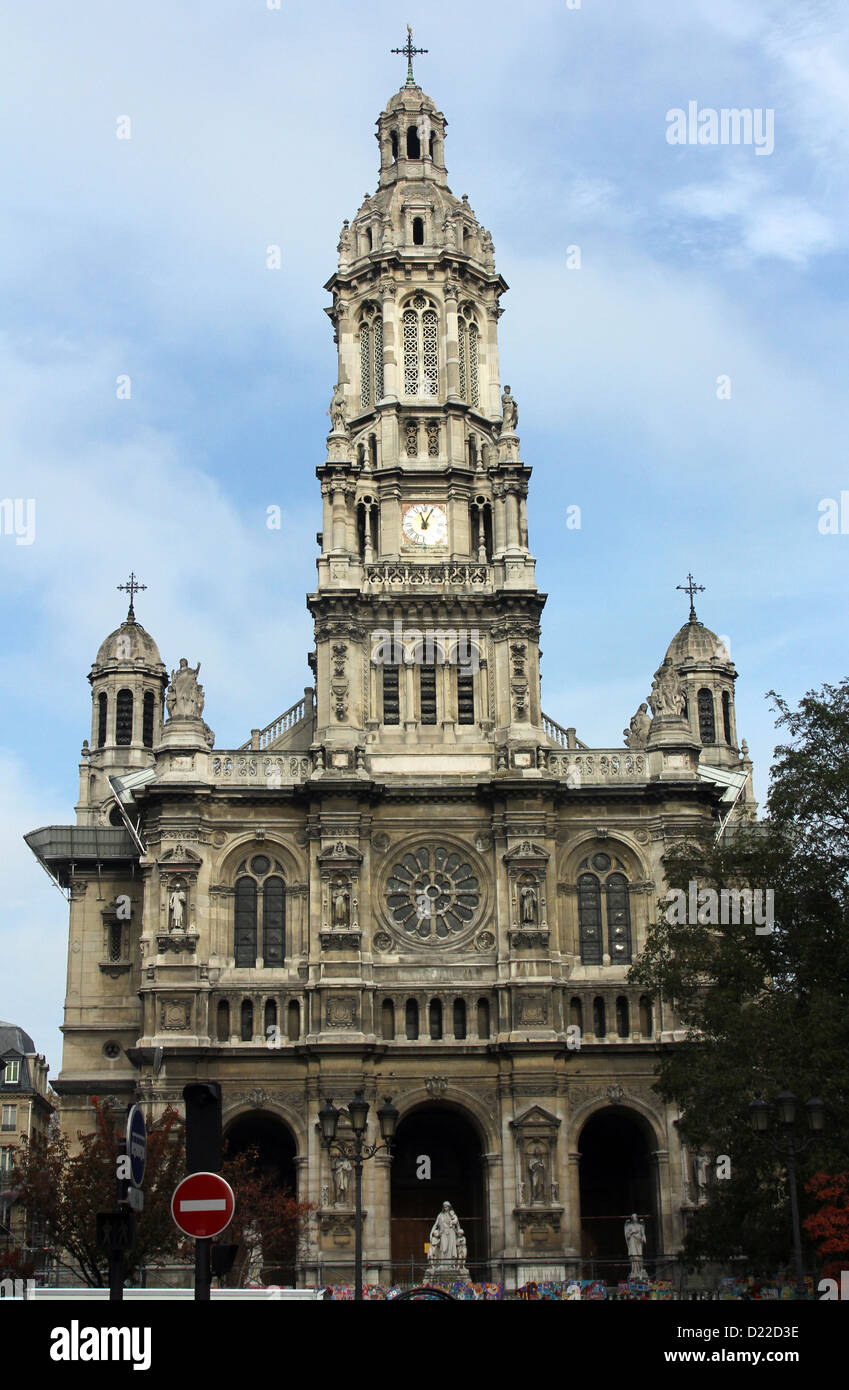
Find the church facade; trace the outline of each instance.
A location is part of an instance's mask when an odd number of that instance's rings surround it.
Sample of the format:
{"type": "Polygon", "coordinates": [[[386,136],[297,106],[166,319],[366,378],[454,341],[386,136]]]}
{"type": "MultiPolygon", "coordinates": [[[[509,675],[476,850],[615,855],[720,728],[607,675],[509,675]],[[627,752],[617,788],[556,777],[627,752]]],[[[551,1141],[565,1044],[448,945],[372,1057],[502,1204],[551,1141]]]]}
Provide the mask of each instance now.
{"type": "Polygon", "coordinates": [[[71,898],[61,1097],[63,1128],[88,1127],[92,1093],[142,1103],[152,1120],[195,1078],[222,1084],[225,1131],[236,1148],[252,1144],[313,1211],[300,1239],[297,1276],[303,1282],[351,1277],[354,1242],[351,1182],[321,1147],[316,1114],[327,1096],[341,1107],[361,1088],[374,1111],[389,1094],[400,1112],[396,1149],[365,1164],[363,1238],[367,1281],[421,1275],[428,1233],[445,1201],[458,1214],[472,1278],[625,1277],[625,1220],[635,1211],[646,1228],[645,1266],[664,1277],[673,1266],[687,1212],[701,1198],[704,1167],[677,1139],[677,1113],[652,1091],[657,1056],[678,1036],[667,1002],[649,998],[626,979],[663,894],[662,856],[672,841],[752,805],[747,754],[738,747],[734,702],[736,671],[717,636],[690,615],[659,666],[649,696],[616,746],[592,749],[542,711],[538,641],[545,596],[537,590],[525,508],[531,469],[521,459],[517,402],[499,377],[498,326],[506,284],[496,269],[492,237],[446,182],[444,117],[410,73],[378,119],[379,183],[340,235],[337,268],[326,285],[339,361],[325,458],[317,469],[323,512],[315,588],[307,598],[315,629],[311,687],[286,712],[234,749],[215,747],[196,666],[183,657],[169,676],[154,640],[135,619],[133,575],[128,618],[103,641],[91,670],[92,722],[81,760],[76,825],[32,831],[27,842],[71,898]]]}

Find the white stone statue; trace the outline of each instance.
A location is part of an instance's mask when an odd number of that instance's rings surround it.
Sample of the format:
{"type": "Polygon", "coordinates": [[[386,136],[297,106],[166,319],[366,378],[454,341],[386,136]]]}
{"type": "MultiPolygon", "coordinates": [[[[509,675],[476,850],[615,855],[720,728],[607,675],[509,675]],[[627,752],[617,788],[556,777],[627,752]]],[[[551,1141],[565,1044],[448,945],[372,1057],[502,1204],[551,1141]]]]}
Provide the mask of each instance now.
{"type": "Polygon", "coordinates": [[[653,716],[671,716],[682,717],[686,700],[683,689],[672,664],[671,658],[667,657],[655,674],[651,694],[647,697],[653,716]]]}
{"type": "Polygon", "coordinates": [[[331,432],[347,433],[345,402],[344,392],[341,384],[337,384],[327,413],[331,416],[331,432]]]}
{"type": "Polygon", "coordinates": [[[186,894],[181,887],[175,886],[170,894],[169,899],[170,927],[172,931],[182,931],[184,927],[184,911],[186,900],[186,894]]]}
{"type": "Polygon", "coordinates": [[[537,1145],[530,1157],[528,1164],[528,1169],[530,1182],[531,1204],[544,1203],[546,1194],[546,1164],[542,1149],[537,1145]]]}
{"type": "Polygon", "coordinates": [[[205,699],[203,689],[197,679],[201,662],[194,668],[189,668],[187,658],[181,658],[178,669],[171,672],[171,682],[166,698],[166,705],[170,718],[199,718],[203,711],[205,699]]]}
{"type": "Polygon", "coordinates": [[[502,435],[515,432],[518,421],[518,410],[516,402],[511,393],[509,385],[506,385],[502,394],[502,435]]]}
{"type": "Polygon", "coordinates": [[[349,895],[343,883],[335,887],[333,895],[333,926],[338,927],[347,927],[349,923],[349,895]]]}
{"type": "Polygon", "coordinates": [[[436,1261],[454,1263],[457,1258],[457,1233],[460,1228],[458,1218],[450,1205],[446,1200],[430,1232],[430,1253],[436,1261]]]}
{"type": "Polygon", "coordinates": [[[348,1192],[352,1167],[351,1160],[342,1154],[333,1166],[334,1195],[334,1205],[348,1205],[348,1192]]]}
{"type": "Polygon", "coordinates": [[[643,1266],[643,1254],[646,1244],[646,1234],[644,1225],[639,1219],[638,1214],[634,1213],[625,1221],[624,1232],[628,1253],[631,1262],[630,1279],[642,1279],[646,1277],[646,1272],[643,1266]]]}
{"type": "Polygon", "coordinates": [[[647,703],[643,702],[636,713],[631,717],[629,729],[623,731],[625,744],[629,749],[636,750],[645,748],[651,725],[651,720],[647,711],[647,703]]]}
{"type": "Polygon", "coordinates": [[[536,890],[531,884],[524,884],[520,890],[521,912],[521,921],[526,924],[534,924],[537,920],[537,897],[536,890]]]}

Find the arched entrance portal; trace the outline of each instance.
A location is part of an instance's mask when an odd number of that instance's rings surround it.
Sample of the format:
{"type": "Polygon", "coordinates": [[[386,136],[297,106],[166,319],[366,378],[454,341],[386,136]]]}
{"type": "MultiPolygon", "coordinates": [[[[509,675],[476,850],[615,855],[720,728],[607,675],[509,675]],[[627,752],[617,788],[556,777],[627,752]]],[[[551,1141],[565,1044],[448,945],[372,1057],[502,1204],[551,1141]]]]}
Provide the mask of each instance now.
{"type": "Polygon", "coordinates": [[[660,1235],[658,1227],[656,1165],[653,1156],[655,1142],[648,1123],[633,1111],[617,1107],[595,1113],[582,1128],[579,1143],[582,1250],[585,1277],[605,1278],[609,1283],[627,1279],[630,1269],[624,1233],[625,1219],[636,1211],[645,1226],[647,1242],[643,1257],[648,1272],[653,1274],[655,1261],[660,1251],[660,1235]]]}
{"type": "Polygon", "coordinates": [[[393,1278],[418,1280],[423,1276],[426,1264],[425,1244],[443,1201],[451,1202],[467,1238],[469,1272],[473,1279],[483,1277],[488,1250],[482,1147],[477,1129],[462,1112],[445,1105],[425,1104],[411,1112],[398,1126],[391,1171],[391,1222],[393,1278]]]}
{"type": "MultiPolygon", "coordinates": [[[[286,1124],[276,1116],[266,1112],[256,1111],[239,1116],[227,1128],[224,1134],[224,1150],[226,1158],[232,1158],[252,1150],[256,1151],[255,1172],[295,1198],[297,1194],[295,1162],[296,1148],[294,1137],[286,1124]]],[[[292,1284],[294,1280],[294,1250],[277,1251],[277,1263],[274,1251],[265,1251],[262,1280],[266,1284],[292,1284]]],[[[238,1196],[237,1192],[237,1217],[238,1222],[238,1196]]]]}

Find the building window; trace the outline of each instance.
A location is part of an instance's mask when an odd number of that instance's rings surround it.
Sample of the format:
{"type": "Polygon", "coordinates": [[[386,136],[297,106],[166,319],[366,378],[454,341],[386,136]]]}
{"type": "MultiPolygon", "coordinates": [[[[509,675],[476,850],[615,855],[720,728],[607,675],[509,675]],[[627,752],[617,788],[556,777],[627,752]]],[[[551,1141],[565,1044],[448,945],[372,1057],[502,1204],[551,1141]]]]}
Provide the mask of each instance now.
{"type": "Polygon", "coordinates": [[[419,293],[404,312],[402,319],[402,330],[405,396],[417,396],[434,397],[438,396],[438,317],[429,300],[419,293]]]}
{"type": "Polygon", "coordinates": [[[383,713],[383,724],[388,725],[398,725],[400,721],[399,698],[399,669],[395,666],[382,666],[383,713]]]}
{"type": "Polygon", "coordinates": [[[479,331],[476,323],[467,309],[458,316],[460,394],[463,400],[475,407],[479,407],[479,331]]]}
{"type": "Polygon", "coordinates": [[[436,686],[436,665],[424,665],[419,668],[420,676],[420,719],[422,725],[435,725],[437,721],[436,686]]]}
{"type": "Polygon", "coordinates": [[[360,333],[361,403],[362,410],[368,410],[384,396],[383,328],[381,311],[375,306],[370,306],[361,322],[360,333]]]}
{"type": "Polygon", "coordinates": [[[240,1014],[240,1037],[242,1042],[251,1042],[253,1038],[254,1012],[252,1001],[246,999],[242,1002],[240,1014]]]}
{"type": "Polygon", "coordinates": [[[416,125],[410,125],[407,130],[406,139],[406,147],[407,157],[411,159],[417,159],[421,158],[421,150],[419,137],[416,125]]]}
{"type": "Polygon", "coordinates": [[[412,221],[412,237],[414,245],[424,245],[424,221],[422,217],[414,217],[412,221]]]}
{"type": "Polygon", "coordinates": [[[643,1037],[650,1038],[653,1034],[653,1008],[651,999],[645,995],[640,998],[639,1005],[640,1031],[643,1037]]]}
{"type": "Polygon", "coordinates": [[[262,904],[262,959],[265,967],[281,967],[285,959],[285,884],[282,865],[263,854],[257,854],[239,866],[235,890],[235,916],[234,945],[235,965],[239,968],[253,968],[257,961],[260,899],[262,904]]]}
{"type": "Polygon", "coordinates": [[[593,1002],[593,1027],[594,1035],[598,1038],[603,1038],[607,1034],[605,1000],[601,997],[596,997],[593,1002]]]}
{"type": "Polygon", "coordinates": [[[469,673],[463,673],[462,668],[457,668],[457,697],[458,723],[468,725],[475,723],[474,696],[474,676],[469,673]]]}
{"type": "Polygon", "coordinates": [[[593,874],[582,874],[578,880],[578,898],[580,949],[582,965],[600,965],[602,961],[601,899],[599,880],[593,874]]]}
{"type": "Polygon", "coordinates": [[[123,924],[119,921],[109,923],[109,933],[108,950],[109,960],[114,961],[120,961],[123,957],[123,924]]]}
{"type": "Polygon", "coordinates": [[[441,1040],[443,1036],[443,1011],[442,1004],[437,998],[430,1001],[429,1012],[429,1029],[431,1040],[441,1040]]]}
{"type": "Polygon", "coordinates": [[[0,1149],[0,1175],[5,1174],[9,1174],[13,1171],[14,1161],[14,1151],[12,1147],[4,1147],[0,1149]]]}
{"type": "Polygon", "coordinates": [[[465,1040],[467,1035],[467,1017],[465,1001],[461,999],[455,999],[453,1007],[453,1033],[456,1040],[465,1040]]]}
{"type": "Polygon", "coordinates": [[[628,999],[624,996],[619,996],[616,1001],[616,1022],[618,1035],[622,1038],[628,1038],[630,1034],[630,1013],[628,999]]]}
{"type": "Polygon", "coordinates": [[[147,748],[153,748],[155,697],[152,691],[148,691],[144,693],[143,704],[143,746],[147,748]]]}
{"type": "Polygon", "coordinates": [[[217,1014],[216,1025],[217,1041],[223,1043],[229,1041],[230,1033],[230,1007],[229,1002],[225,1000],[220,1000],[217,1006],[217,1014]]]}
{"type": "Polygon", "coordinates": [[[723,691],[722,696],[722,705],[723,725],[725,741],[730,745],[732,741],[730,702],[730,696],[728,691],[723,691]]]}
{"type": "Polygon", "coordinates": [[[290,1001],[287,1010],[287,1036],[289,1041],[296,1042],[300,1039],[300,1004],[296,1001],[290,1001]]]}
{"type": "Polygon", "coordinates": [[[478,1000],[477,1009],[477,1034],[480,1039],[488,1039],[490,1036],[490,1007],[488,999],[482,998],[478,1000]]]}
{"type": "Polygon", "coordinates": [[[7,1060],[5,1064],[5,1073],[4,1078],[5,1084],[18,1084],[20,1077],[20,1061],[16,1059],[14,1060],[7,1060]]]}
{"type": "Polygon", "coordinates": [[[700,736],[701,742],[706,745],[714,744],[716,740],[714,704],[712,692],[706,688],[701,688],[698,693],[698,712],[700,736]]]}
{"type": "Polygon", "coordinates": [[[631,931],[629,889],[625,876],[619,873],[613,873],[608,877],[606,885],[608,933],[608,946],[611,964],[631,963],[631,931]]]}
{"type": "Polygon", "coordinates": [[[278,1020],[277,1005],[275,1001],[271,1000],[267,1000],[265,1004],[264,1015],[264,1035],[267,1041],[276,1042],[278,1033],[278,1020]]]}
{"type": "Polygon", "coordinates": [[[106,692],[100,692],[98,699],[98,722],[97,745],[100,749],[106,745],[107,731],[108,699],[106,692]]]}
{"type": "Polygon", "coordinates": [[[384,1000],[382,1005],[381,1016],[381,1028],[383,1040],[392,1041],[395,1036],[395,1015],[394,1004],[392,1000],[384,1000]]]}
{"type": "Polygon", "coordinates": [[[419,1033],[419,1011],[417,1001],[413,999],[407,1001],[405,1012],[405,1028],[406,1038],[412,1041],[418,1039],[419,1033]]]}
{"type": "Polygon", "coordinates": [[[570,1000],[569,1021],[571,1027],[577,1027],[581,1034],[583,1031],[583,1009],[580,997],[576,996],[570,1000]]]}
{"type": "Polygon", "coordinates": [[[13,1104],[2,1105],[2,1110],[0,1110],[0,1128],[4,1131],[15,1131],[17,1123],[17,1106],[13,1104]]]}
{"type": "Polygon", "coordinates": [[[116,736],[115,740],[117,745],[128,745],[132,742],[133,724],[133,693],[127,689],[118,690],[116,705],[116,736]]]}

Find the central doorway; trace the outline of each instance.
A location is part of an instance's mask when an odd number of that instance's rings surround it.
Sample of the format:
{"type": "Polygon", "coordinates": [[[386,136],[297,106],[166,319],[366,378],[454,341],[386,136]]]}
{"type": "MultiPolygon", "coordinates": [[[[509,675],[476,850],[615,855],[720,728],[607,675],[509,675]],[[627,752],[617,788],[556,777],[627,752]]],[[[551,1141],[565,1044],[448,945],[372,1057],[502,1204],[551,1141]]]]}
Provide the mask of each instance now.
{"type": "Polygon", "coordinates": [[[645,1225],[646,1241],[643,1260],[648,1273],[653,1277],[660,1246],[657,1212],[657,1184],[654,1151],[656,1147],[650,1127],[642,1117],[622,1107],[612,1107],[592,1115],[582,1129],[579,1141],[580,1163],[581,1245],[584,1276],[605,1279],[609,1284],[627,1279],[630,1271],[624,1228],[627,1217],[635,1211],[645,1225]]]}
{"type": "Polygon", "coordinates": [[[425,1244],[443,1202],[448,1201],[454,1209],[466,1237],[468,1253],[467,1263],[472,1281],[485,1279],[488,1248],[482,1145],[476,1126],[459,1110],[440,1104],[424,1104],[407,1115],[398,1126],[391,1170],[391,1249],[394,1279],[402,1282],[421,1280],[426,1268],[425,1244]]]}

